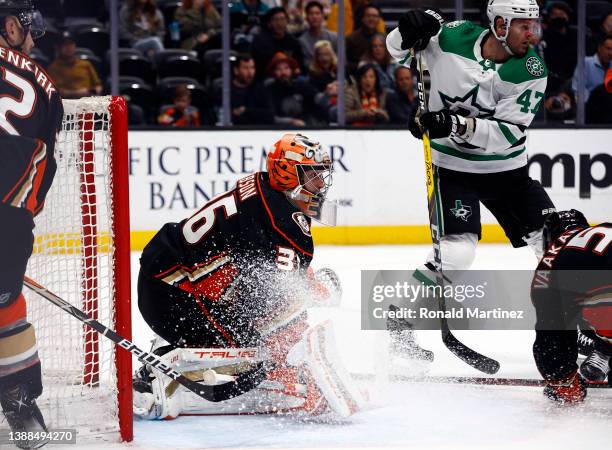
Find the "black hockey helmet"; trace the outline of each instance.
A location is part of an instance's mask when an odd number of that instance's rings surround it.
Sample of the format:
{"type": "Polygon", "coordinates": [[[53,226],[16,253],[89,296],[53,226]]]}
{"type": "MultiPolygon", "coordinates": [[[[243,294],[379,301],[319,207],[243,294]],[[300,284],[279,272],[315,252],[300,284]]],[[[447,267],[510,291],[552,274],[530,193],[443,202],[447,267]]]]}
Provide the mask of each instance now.
{"type": "MultiPolygon", "coordinates": [[[[45,27],[43,17],[39,10],[37,10],[32,0],[0,0],[0,18],[3,19],[8,16],[15,16],[26,31],[30,31],[32,39],[37,39],[43,36],[45,32],[45,27]]],[[[1,33],[6,39],[4,26],[0,30],[1,33]]]]}
{"type": "Polygon", "coordinates": [[[543,250],[546,251],[551,243],[557,239],[564,232],[572,229],[589,227],[589,223],[585,217],[580,211],[573,209],[564,211],[554,212],[548,215],[544,221],[543,230],[543,250]]]}

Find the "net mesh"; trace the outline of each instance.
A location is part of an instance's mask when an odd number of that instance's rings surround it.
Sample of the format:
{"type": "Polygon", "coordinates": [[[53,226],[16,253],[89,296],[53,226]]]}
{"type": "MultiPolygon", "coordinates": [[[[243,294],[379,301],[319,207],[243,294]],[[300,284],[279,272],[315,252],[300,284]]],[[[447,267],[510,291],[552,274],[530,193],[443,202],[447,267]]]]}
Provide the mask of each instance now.
{"type": "MultiPolygon", "coordinates": [[[[111,328],[116,329],[114,303],[112,213],[111,121],[109,112],[110,96],[64,101],[64,118],[56,149],[58,168],[43,210],[36,219],[34,251],[28,266],[27,275],[56,294],[111,328]]],[[[43,371],[43,395],[37,400],[49,428],[76,428],[80,438],[92,437],[110,439],[119,432],[115,351],[111,341],[102,337],[56,306],[26,289],[29,321],[35,326],[39,353],[43,371]]]]}

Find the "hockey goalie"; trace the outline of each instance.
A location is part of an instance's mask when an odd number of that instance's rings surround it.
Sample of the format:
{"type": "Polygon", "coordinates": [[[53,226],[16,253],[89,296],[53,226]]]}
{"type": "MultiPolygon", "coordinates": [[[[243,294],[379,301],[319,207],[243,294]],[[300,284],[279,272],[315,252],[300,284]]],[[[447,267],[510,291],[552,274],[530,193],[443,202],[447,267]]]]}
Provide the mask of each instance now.
{"type": "Polygon", "coordinates": [[[337,419],[348,417],[359,410],[363,401],[350,376],[341,364],[334,347],[333,331],[329,322],[309,327],[306,308],[313,305],[334,305],[342,294],[339,279],[331,269],[311,270],[314,249],[310,228],[312,219],[335,226],[336,204],[325,199],[332,182],[332,162],[320,144],[301,134],[290,133],[282,136],[267,157],[267,172],[254,173],[239,180],[235,188],[214,198],[192,216],[180,222],[165,224],[143,251],[138,283],[138,306],[145,320],[157,336],[152,349],[164,362],[194,381],[219,387],[242,380],[241,395],[215,402],[208,402],[145,365],[136,374],[134,380],[134,411],[137,416],[153,419],[170,419],[182,414],[243,414],[280,412],[337,419]],[[263,381],[251,382],[246,375],[258,364],[266,369],[263,381]]]}

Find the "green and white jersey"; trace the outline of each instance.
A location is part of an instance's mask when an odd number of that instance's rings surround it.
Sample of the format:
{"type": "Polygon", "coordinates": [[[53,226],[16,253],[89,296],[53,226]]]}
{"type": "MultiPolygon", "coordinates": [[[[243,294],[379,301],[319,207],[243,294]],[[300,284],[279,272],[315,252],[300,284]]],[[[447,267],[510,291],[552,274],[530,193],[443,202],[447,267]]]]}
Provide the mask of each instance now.
{"type": "MultiPolygon", "coordinates": [[[[525,132],[543,100],[547,81],[547,70],[544,63],[531,48],[523,57],[512,57],[504,63],[498,64],[481,56],[481,43],[489,31],[468,21],[458,21],[445,24],[437,35],[432,38],[422,54],[425,67],[430,73],[431,83],[428,104],[429,111],[436,111],[447,108],[463,116],[477,118],[474,136],[468,141],[456,137],[437,139],[431,141],[433,162],[438,166],[459,171],[475,173],[490,173],[515,169],[527,165],[526,139],[525,132]]],[[[387,46],[392,56],[402,64],[409,66],[409,51],[401,49],[401,36],[397,28],[388,35],[387,46]]]]}

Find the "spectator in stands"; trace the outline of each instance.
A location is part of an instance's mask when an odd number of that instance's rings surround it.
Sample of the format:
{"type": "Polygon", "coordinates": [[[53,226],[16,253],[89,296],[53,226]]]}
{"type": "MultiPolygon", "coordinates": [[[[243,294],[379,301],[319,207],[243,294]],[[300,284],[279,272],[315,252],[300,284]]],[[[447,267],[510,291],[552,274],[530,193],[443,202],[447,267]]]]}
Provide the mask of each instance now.
{"type": "Polygon", "coordinates": [[[323,40],[329,41],[333,47],[333,51],[337,50],[337,34],[326,30],[324,25],[323,6],[319,1],[309,1],[305,7],[306,21],[308,25],[308,29],[301,35],[299,39],[304,56],[304,62],[305,66],[309,66],[313,57],[315,44],[323,40]]]}
{"type": "Polygon", "coordinates": [[[316,93],[315,89],[306,81],[295,77],[298,69],[298,64],[294,59],[281,52],[277,52],[268,65],[268,73],[273,79],[267,87],[269,97],[272,101],[274,108],[274,123],[279,124],[301,127],[312,122],[314,107],[313,101],[316,93]]]}
{"type": "Polygon", "coordinates": [[[272,58],[276,53],[281,52],[290,57],[298,64],[298,70],[303,73],[303,55],[300,43],[297,39],[289,34],[287,30],[288,20],[287,12],[281,7],[270,8],[264,18],[264,27],[261,31],[255,38],[252,45],[252,53],[256,62],[257,76],[263,78],[267,68],[272,58]]]}
{"type": "Polygon", "coordinates": [[[601,85],[594,89],[586,105],[585,112],[585,122],[588,124],[605,124],[612,125],[612,94],[605,89],[604,85],[601,85]]]}
{"type": "Polygon", "coordinates": [[[558,91],[564,83],[572,77],[576,64],[577,42],[577,32],[576,28],[570,25],[570,19],[573,11],[565,1],[556,1],[549,6],[546,16],[545,24],[546,28],[544,29],[542,39],[539,45],[549,71],[549,75],[547,87],[547,92],[551,92],[558,91]]]}
{"type": "Polygon", "coordinates": [[[411,70],[404,66],[398,66],[395,71],[395,92],[391,92],[387,95],[386,104],[386,109],[389,115],[389,122],[393,124],[404,125],[408,125],[410,118],[416,111],[418,107],[418,98],[415,93],[415,89],[413,77],[411,70]]]}
{"type": "MultiPolygon", "coordinates": [[[[595,53],[602,38],[606,36],[612,36],[612,1],[608,6],[608,12],[602,15],[601,18],[596,27],[587,28],[586,39],[587,42],[586,53],[588,55],[595,53]],[[592,33],[588,32],[592,29],[592,33]]],[[[587,13],[589,10],[589,6],[587,6],[587,13]]],[[[588,27],[588,20],[587,25],[588,27]]]]}
{"type": "Polygon", "coordinates": [[[239,52],[250,52],[253,39],[260,32],[265,14],[269,11],[270,7],[261,0],[240,0],[231,2],[230,11],[231,16],[230,21],[230,25],[232,32],[232,48],[239,52]]]}
{"type": "Polygon", "coordinates": [[[295,36],[299,35],[306,30],[306,24],[304,18],[305,8],[304,8],[306,1],[304,0],[281,0],[280,5],[287,11],[289,20],[288,23],[288,27],[289,33],[295,36]]]}
{"type": "Polygon", "coordinates": [[[383,34],[377,33],[371,37],[368,49],[362,58],[359,64],[368,63],[375,65],[381,85],[383,89],[393,89],[395,81],[393,76],[398,65],[388,52],[386,45],[386,38],[383,34]]]}
{"type": "MultiPolygon", "coordinates": [[[[346,36],[350,35],[355,29],[361,26],[364,7],[371,2],[368,0],[344,0],[344,18],[345,24],[344,31],[346,36]]],[[[327,28],[331,31],[338,32],[338,2],[331,0],[322,0],[324,7],[327,28]],[[333,4],[329,5],[331,1],[333,4]]],[[[376,31],[383,34],[386,32],[384,21],[380,20],[378,23],[376,31]]]]}
{"type": "Polygon", "coordinates": [[[370,40],[377,31],[378,23],[382,20],[378,7],[371,5],[367,5],[364,9],[363,17],[362,21],[363,23],[362,27],[358,28],[346,38],[346,53],[347,61],[349,64],[349,70],[352,72],[359,62],[370,46],[370,40]]]}
{"type": "Polygon", "coordinates": [[[59,40],[57,50],[57,58],[48,66],[48,71],[63,98],[79,98],[91,95],[100,95],[102,92],[102,83],[95,69],[90,61],[78,58],[76,54],[76,44],[73,38],[69,32],[64,32],[59,40]]]}
{"type": "Polygon", "coordinates": [[[608,36],[612,36],[612,12],[611,12],[603,18],[603,19],[600,26],[600,32],[604,35],[608,36]]]}
{"type": "Polygon", "coordinates": [[[236,125],[247,125],[270,124],[274,123],[274,110],[266,91],[259,82],[255,81],[256,69],[254,60],[252,56],[248,54],[239,54],[233,63],[233,76],[231,94],[232,123],[236,125]]]}
{"type": "Polygon", "coordinates": [[[314,49],[314,55],[309,67],[309,82],[314,87],[317,92],[314,100],[321,119],[326,122],[336,121],[337,109],[337,92],[338,88],[337,77],[337,58],[330,42],[323,40],[316,43],[314,49]]]}
{"type": "Polygon", "coordinates": [[[232,14],[237,14],[245,16],[244,21],[253,23],[254,22],[260,22],[261,18],[267,13],[270,7],[260,0],[241,0],[239,1],[234,1],[231,3],[230,12],[232,14]]]}
{"type": "Polygon", "coordinates": [[[120,37],[125,40],[130,42],[131,46],[139,50],[151,58],[157,52],[164,49],[163,40],[165,33],[165,27],[164,18],[161,12],[156,6],[154,0],[128,0],[121,8],[119,12],[119,19],[120,37]]]}
{"type": "Polygon", "coordinates": [[[311,84],[316,90],[320,92],[328,89],[330,84],[335,82],[337,77],[337,58],[331,43],[325,39],[316,43],[314,47],[314,55],[309,67],[309,80],[311,84]]]}
{"type": "Polygon", "coordinates": [[[612,67],[608,69],[604,84],[597,87],[592,91],[585,108],[585,121],[589,124],[612,124],[612,67]]]}
{"type": "Polygon", "coordinates": [[[172,105],[167,105],[162,107],[158,118],[158,124],[175,127],[198,126],[201,124],[199,111],[197,107],[191,105],[191,93],[187,87],[183,85],[176,87],[172,105]]]}
{"type": "Polygon", "coordinates": [[[347,87],[345,92],[346,112],[346,120],[349,125],[362,126],[373,125],[377,123],[385,123],[389,121],[389,117],[386,111],[386,93],[381,87],[375,66],[371,64],[365,64],[357,68],[356,75],[356,83],[347,87]]]}
{"type": "Polygon", "coordinates": [[[546,113],[546,117],[547,121],[561,121],[563,122],[574,119],[576,107],[574,97],[569,86],[569,82],[567,82],[558,90],[549,92],[546,96],[544,102],[544,106],[546,113]]]}
{"type": "Polygon", "coordinates": [[[182,37],[181,48],[191,50],[197,46],[201,46],[205,44],[214,36],[220,32],[222,24],[220,15],[213,5],[211,0],[183,0],[181,5],[177,9],[174,16],[180,27],[182,37]]]}
{"type": "MultiPolygon", "coordinates": [[[[597,48],[597,52],[593,55],[585,58],[584,72],[585,84],[585,90],[582,97],[578,96],[578,101],[587,101],[592,90],[599,85],[603,84],[605,75],[610,65],[612,58],[612,36],[605,36],[601,38],[597,48]]],[[[577,95],[578,83],[578,68],[577,66],[572,81],[572,90],[577,95]]]]}

